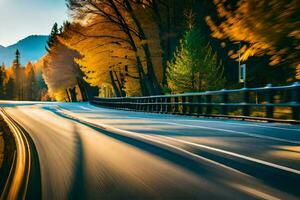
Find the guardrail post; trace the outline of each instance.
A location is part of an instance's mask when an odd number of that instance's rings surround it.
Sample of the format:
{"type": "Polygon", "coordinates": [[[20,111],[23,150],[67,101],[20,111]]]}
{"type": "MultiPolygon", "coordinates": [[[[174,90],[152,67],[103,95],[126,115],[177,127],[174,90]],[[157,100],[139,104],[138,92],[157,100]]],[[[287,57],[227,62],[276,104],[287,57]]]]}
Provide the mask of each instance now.
{"type": "Polygon", "coordinates": [[[125,104],[125,110],[131,110],[132,109],[131,106],[131,99],[129,98],[125,98],[127,99],[124,99],[126,103],[125,104]]]}
{"type": "Polygon", "coordinates": [[[167,97],[167,113],[171,113],[172,109],[171,101],[171,97],[167,97]]]}
{"type": "Polygon", "coordinates": [[[178,105],[179,101],[179,98],[176,96],[174,99],[174,112],[176,115],[179,111],[179,103],[178,105]]]}
{"type": "Polygon", "coordinates": [[[242,109],[243,115],[244,116],[249,116],[250,114],[250,106],[248,105],[249,103],[250,97],[249,90],[247,88],[243,88],[244,92],[243,90],[243,102],[244,104],[242,109]]]}
{"type": "Polygon", "coordinates": [[[112,106],[118,109],[121,109],[122,107],[122,99],[117,99],[115,102],[112,98],[111,101],[113,102],[110,102],[115,104],[115,106],[112,106]]]}
{"type": "Polygon", "coordinates": [[[212,97],[211,95],[206,95],[206,114],[210,115],[212,112],[212,107],[211,103],[212,97]]]}
{"type": "Polygon", "coordinates": [[[146,98],[146,111],[149,112],[150,112],[150,98],[146,98]]]}
{"type": "Polygon", "coordinates": [[[145,104],[145,99],[143,98],[141,98],[140,101],[141,107],[141,111],[145,111],[145,105],[144,102],[145,104]]]}
{"type": "Polygon", "coordinates": [[[293,85],[292,94],[292,104],[294,104],[296,105],[292,106],[292,118],[295,120],[300,120],[300,105],[299,107],[300,101],[300,84],[299,82],[295,82],[293,85]]]}
{"type": "Polygon", "coordinates": [[[142,101],[139,97],[139,99],[137,99],[137,106],[139,111],[142,111],[142,103],[141,105],[142,101]]]}
{"type": "Polygon", "coordinates": [[[142,111],[142,99],[140,98],[137,99],[137,105],[138,103],[137,107],[138,105],[138,111],[142,111]]]}
{"type": "Polygon", "coordinates": [[[105,101],[104,100],[100,100],[102,104],[103,102],[104,106],[108,107],[117,108],[118,105],[116,104],[113,105],[112,103],[112,99],[105,101]]]}
{"type": "Polygon", "coordinates": [[[186,107],[187,109],[186,102],[186,97],[184,96],[181,97],[182,105],[182,114],[185,114],[186,112],[186,107]]]}
{"type": "Polygon", "coordinates": [[[273,118],[274,110],[274,106],[272,105],[273,103],[273,97],[272,84],[269,84],[265,87],[268,88],[265,95],[267,96],[265,96],[266,100],[266,117],[269,118],[273,118]]]}
{"type": "Polygon", "coordinates": [[[156,112],[156,97],[153,97],[152,106],[152,112],[156,112]]]}
{"type": "Polygon", "coordinates": [[[202,96],[200,95],[198,96],[197,97],[197,114],[200,115],[201,115],[203,111],[202,112],[202,108],[203,108],[201,104],[202,102],[202,96]]]}
{"type": "Polygon", "coordinates": [[[153,108],[154,98],[153,97],[149,97],[149,112],[153,112],[153,108]]]}
{"type": "Polygon", "coordinates": [[[147,107],[146,106],[145,102],[146,104],[146,99],[144,98],[141,99],[142,111],[144,111],[145,112],[147,107]]]}
{"type": "Polygon", "coordinates": [[[121,99],[121,103],[122,101],[121,108],[123,110],[127,109],[126,108],[126,100],[122,98],[121,99]]]}
{"type": "Polygon", "coordinates": [[[154,97],[153,100],[153,112],[157,112],[157,97],[154,97]]]}
{"type": "Polygon", "coordinates": [[[221,90],[225,93],[222,93],[222,102],[223,104],[221,108],[221,114],[223,115],[227,115],[228,113],[228,104],[227,106],[228,102],[228,92],[227,94],[226,90],[221,90]]]}
{"type": "Polygon", "coordinates": [[[129,106],[130,110],[135,110],[134,103],[134,99],[130,98],[129,99],[129,106]]]}
{"type": "Polygon", "coordinates": [[[112,98],[111,101],[111,103],[116,105],[112,106],[113,107],[119,109],[120,109],[122,105],[122,101],[123,100],[119,99],[116,101],[115,102],[112,98]]]}
{"type": "Polygon", "coordinates": [[[158,100],[158,104],[157,107],[158,105],[157,109],[158,113],[162,113],[162,97],[159,97],[158,100]]]}
{"type": "Polygon", "coordinates": [[[189,108],[189,113],[191,116],[194,112],[194,107],[193,102],[194,104],[193,100],[193,96],[189,96],[188,98],[189,108]]]}
{"type": "Polygon", "coordinates": [[[126,110],[127,102],[127,100],[123,98],[122,99],[122,109],[125,110],[126,110]]]}
{"type": "Polygon", "coordinates": [[[166,105],[165,104],[166,100],[165,97],[162,97],[161,100],[161,113],[165,113],[166,109],[166,105]]]}
{"type": "Polygon", "coordinates": [[[147,112],[151,112],[151,108],[152,104],[151,105],[152,101],[152,98],[151,97],[147,97],[147,112]]]}
{"type": "Polygon", "coordinates": [[[124,110],[128,110],[130,109],[129,105],[130,107],[130,99],[125,99],[124,97],[124,110]]]}
{"type": "Polygon", "coordinates": [[[138,103],[137,105],[138,99],[134,98],[133,101],[134,104],[133,107],[137,112],[138,110],[138,103]]]}

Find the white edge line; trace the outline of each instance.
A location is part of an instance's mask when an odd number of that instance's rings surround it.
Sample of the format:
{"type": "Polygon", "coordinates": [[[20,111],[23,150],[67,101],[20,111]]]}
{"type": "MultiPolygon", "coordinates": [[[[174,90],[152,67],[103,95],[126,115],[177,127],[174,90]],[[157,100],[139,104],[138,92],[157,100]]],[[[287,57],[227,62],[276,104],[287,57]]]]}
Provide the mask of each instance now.
{"type": "MultiPolygon", "coordinates": [[[[200,120],[195,119],[191,119],[185,118],[187,119],[179,119],[177,120],[186,121],[194,122],[207,123],[205,122],[212,123],[222,123],[236,125],[243,126],[247,126],[258,127],[265,128],[276,129],[281,130],[294,131],[300,132],[300,129],[292,129],[283,127],[267,126],[262,125],[255,123],[256,124],[244,123],[240,123],[228,122],[215,120],[209,119],[210,120],[206,120],[198,119],[200,120]]],[[[88,104],[88,106],[95,108],[98,108],[99,110],[103,109],[108,110],[108,109],[103,108],[91,105],[92,104],[88,104]]],[[[128,112],[130,111],[122,110],[115,110],[117,111],[128,112]]],[[[169,115],[170,117],[174,117],[174,115],[167,114],[166,116],[169,115]]],[[[150,118],[142,118],[145,119],[150,119],[154,120],[156,119],[150,118]]],[[[157,115],[157,113],[148,113],[150,114],[157,115]]],[[[141,113],[139,112],[134,112],[137,113],[141,113]]],[[[166,120],[169,120],[169,119],[166,118],[166,120]]],[[[170,120],[174,120],[175,119],[170,119],[170,120]]],[[[138,118],[140,117],[135,117],[138,118]]],[[[83,105],[82,107],[84,107],[83,105]]],[[[177,115],[176,117],[178,117],[177,115]]],[[[133,118],[135,118],[134,116],[133,118]]],[[[253,121],[252,123],[254,123],[253,121]]]]}
{"type": "Polygon", "coordinates": [[[195,143],[179,139],[166,136],[159,136],[165,138],[182,143],[187,144],[198,147],[203,148],[214,151],[218,152],[232,156],[240,158],[246,160],[269,166],[270,167],[271,167],[286,171],[300,175],[300,171],[298,170],[283,166],[269,162],[254,158],[243,155],[228,151],[212,147],[195,143]]]}
{"type": "MultiPolygon", "coordinates": [[[[168,139],[170,139],[195,146],[201,147],[204,148],[233,156],[246,160],[254,162],[261,164],[278,169],[300,175],[300,171],[287,167],[279,165],[265,161],[254,158],[239,154],[216,148],[198,144],[182,140],[169,137],[165,136],[158,136],[160,137],[164,137],[168,139]]],[[[66,113],[73,113],[63,109],[60,109],[60,112],[65,115],[67,115],[85,122],[98,126],[123,133],[132,135],[140,138],[144,138],[149,139],[155,142],[161,143],[166,145],[171,146],[174,148],[184,150],[182,151],[187,152],[190,154],[194,156],[203,158],[203,157],[180,148],[163,142],[151,139],[143,134],[136,132],[124,130],[107,125],[103,124],[95,124],[79,117],[78,116],[74,117],[73,115],[66,113]]],[[[223,164],[218,163],[216,164],[221,165],[227,168],[229,167],[227,166],[223,165],[223,164]]],[[[234,171],[238,171],[230,167],[228,168],[233,169],[234,171]]],[[[217,162],[210,160],[211,161],[215,163],[217,162]]]]}

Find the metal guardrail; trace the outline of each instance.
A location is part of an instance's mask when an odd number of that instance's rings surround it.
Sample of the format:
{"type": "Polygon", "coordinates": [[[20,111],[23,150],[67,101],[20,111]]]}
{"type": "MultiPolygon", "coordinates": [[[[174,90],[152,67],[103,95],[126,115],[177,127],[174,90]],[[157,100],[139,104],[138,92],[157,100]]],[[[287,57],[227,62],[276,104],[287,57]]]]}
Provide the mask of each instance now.
{"type": "Polygon", "coordinates": [[[184,115],[211,116],[261,119],[269,121],[274,121],[279,120],[300,123],[300,83],[296,82],[291,85],[274,87],[270,83],[266,87],[258,88],[245,88],[233,90],[228,90],[210,91],[195,93],[187,93],[171,95],[148,96],[142,97],[101,98],[96,96],[92,102],[93,103],[102,106],[111,108],[137,111],[184,115]]]}

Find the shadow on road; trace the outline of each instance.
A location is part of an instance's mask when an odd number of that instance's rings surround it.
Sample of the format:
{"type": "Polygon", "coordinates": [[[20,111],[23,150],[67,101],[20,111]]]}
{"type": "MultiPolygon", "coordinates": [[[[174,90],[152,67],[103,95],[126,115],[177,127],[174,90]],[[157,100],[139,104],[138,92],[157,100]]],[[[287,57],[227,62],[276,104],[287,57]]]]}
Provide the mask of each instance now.
{"type": "Polygon", "coordinates": [[[75,168],[74,173],[73,183],[71,186],[71,188],[70,193],[68,198],[71,199],[83,199],[86,197],[86,193],[84,177],[84,158],[83,145],[81,137],[76,124],[74,122],[73,124],[73,128],[74,128],[73,132],[74,134],[74,138],[76,138],[76,149],[77,151],[75,152],[76,158],[74,165],[75,168]]]}
{"type": "MultiPolygon", "coordinates": [[[[153,155],[166,160],[199,176],[212,182],[221,187],[224,187],[224,182],[231,183],[238,181],[238,184],[252,185],[251,180],[243,179],[245,180],[239,180],[244,176],[234,173],[225,173],[226,170],[215,170],[218,168],[213,165],[200,161],[177,153],[159,146],[152,144],[133,138],[106,131],[105,128],[97,127],[88,123],[66,116],[54,109],[50,108],[44,108],[59,116],[84,125],[116,140],[123,142],[141,150],[152,154],[153,155]]],[[[216,160],[217,162],[236,169],[259,179],[263,182],[270,186],[297,196],[300,196],[297,184],[296,184],[299,180],[299,176],[287,174],[277,169],[271,169],[263,165],[257,166],[257,164],[242,161],[224,157],[221,155],[210,154],[209,152],[198,151],[197,154],[212,160],[216,160]]],[[[81,170],[80,162],[77,170],[79,179],[82,178],[81,170]]],[[[75,190],[78,186],[74,183],[74,188],[75,190]]],[[[81,143],[79,141],[78,146],[80,147],[81,143]]],[[[79,158],[81,153],[79,151],[79,158]]],[[[75,128],[75,134],[77,134],[75,128]]]]}

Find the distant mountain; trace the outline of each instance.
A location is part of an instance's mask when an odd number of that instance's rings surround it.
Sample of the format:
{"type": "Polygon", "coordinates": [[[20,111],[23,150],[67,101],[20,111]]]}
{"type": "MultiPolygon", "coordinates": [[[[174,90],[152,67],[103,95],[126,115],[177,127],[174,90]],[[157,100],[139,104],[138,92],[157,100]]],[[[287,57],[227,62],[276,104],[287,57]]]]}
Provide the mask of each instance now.
{"type": "Polygon", "coordinates": [[[46,52],[45,46],[48,39],[48,36],[40,35],[31,35],[33,36],[26,37],[26,38],[19,41],[17,43],[7,47],[4,47],[0,45],[0,65],[4,62],[6,66],[10,66],[15,57],[15,52],[18,48],[21,54],[21,58],[20,60],[22,65],[24,65],[29,61],[35,62],[36,61],[40,59],[46,52]]]}

